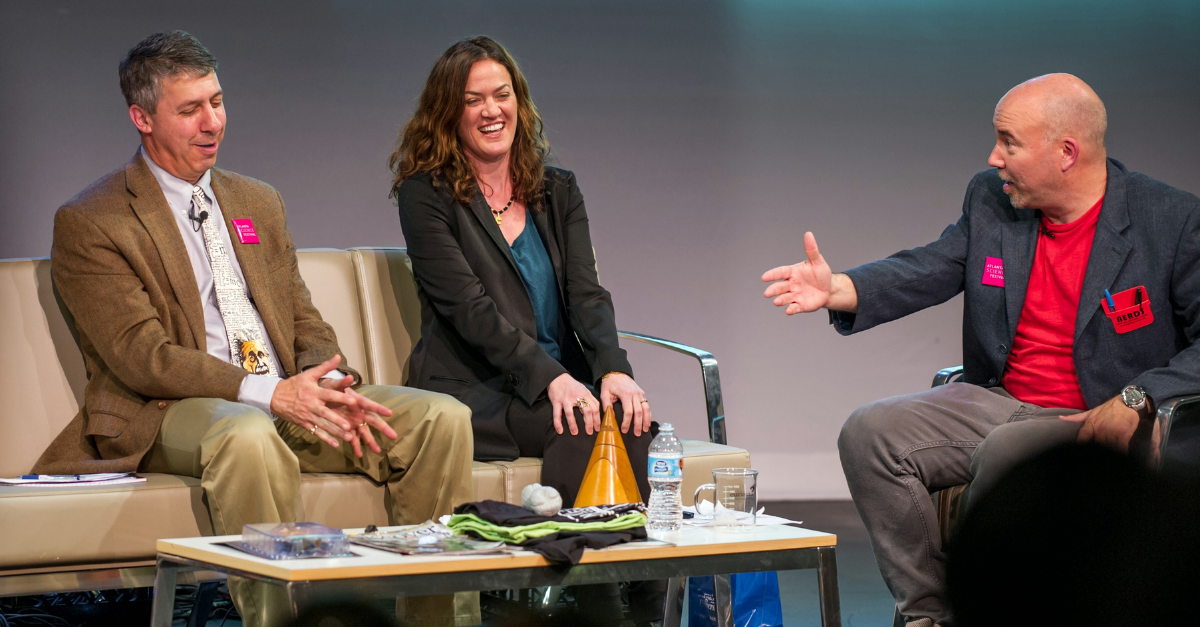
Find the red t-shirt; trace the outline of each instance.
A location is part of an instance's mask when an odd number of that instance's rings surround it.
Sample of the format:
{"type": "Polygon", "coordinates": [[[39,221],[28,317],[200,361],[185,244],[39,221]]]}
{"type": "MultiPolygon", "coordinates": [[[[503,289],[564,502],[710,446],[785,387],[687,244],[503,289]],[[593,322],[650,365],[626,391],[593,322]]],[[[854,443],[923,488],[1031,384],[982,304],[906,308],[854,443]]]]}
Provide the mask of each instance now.
{"type": "Polygon", "coordinates": [[[1040,233],[1023,308],[1002,380],[1002,386],[1018,400],[1044,407],[1057,407],[1084,410],[1088,408],[1080,389],[1073,359],[1073,342],[1081,291],[1102,203],[1103,197],[1079,219],[1067,224],[1053,224],[1042,216],[1040,233]]]}

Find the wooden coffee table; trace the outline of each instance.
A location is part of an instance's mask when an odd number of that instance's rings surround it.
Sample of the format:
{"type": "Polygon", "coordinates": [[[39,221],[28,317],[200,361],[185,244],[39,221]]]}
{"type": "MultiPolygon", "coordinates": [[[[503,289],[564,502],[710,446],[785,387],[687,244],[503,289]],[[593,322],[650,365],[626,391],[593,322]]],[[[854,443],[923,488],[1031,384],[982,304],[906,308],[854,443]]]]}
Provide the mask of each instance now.
{"type": "Polygon", "coordinates": [[[655,541],[631,543],[598,550],[586,550],[579,564],[568,569],[555,568],[539,554],[523,551],[501,555],[467,556],[408,556],[352,545],[356,557],[273,561],[256,557],[221,544],[241,537],[228,536],[159,540],[152,623],[153,627],[171,626],[177,577],[180,572],[213,571],[272,583],[285,587],[293,612],[329,601],[350,598],[384,598],[482,590],[496,590],[661,579],[669,579],[664,626],[678,627],[681,619],[685,577],[713,575],[719,627],[732,626],[729,573],[810,569],[817,569],[822,626],[841,626],[835,555],[836,535],[789,526],[760,526],[751,532],[723,533],[689,526],[666,542],[655,541]]]}

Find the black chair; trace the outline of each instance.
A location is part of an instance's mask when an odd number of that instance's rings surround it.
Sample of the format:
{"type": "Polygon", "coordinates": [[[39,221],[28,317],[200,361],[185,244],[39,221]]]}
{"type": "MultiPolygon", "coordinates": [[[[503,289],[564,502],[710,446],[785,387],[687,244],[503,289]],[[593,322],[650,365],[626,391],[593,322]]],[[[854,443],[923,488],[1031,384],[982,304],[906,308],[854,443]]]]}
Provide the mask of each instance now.
{"type": "MultiPolygon", "coordinates": [[[[1169,399],[1160,404],[1156,412],[1154,428],[1161,436],[1158,452],[1157,463],[1163,471],[1184,474],[1195,474],[1200,468],[1200,394],[1169,399]],[[1172,444],[1168,450],[1168,441],[1172,444]]],[[[947,544],[950,536],[963,512],[964,494],[969,483],[943,489],[931,494],[935,508],[943,547],[947,544]]],[[[931,388],[962,380],[963,372],[962,365],[939,370],[934,377],[931,388]]],[[[893,627],[904,627],[905,619],[897,607],[894,616],[893,627]]]]}

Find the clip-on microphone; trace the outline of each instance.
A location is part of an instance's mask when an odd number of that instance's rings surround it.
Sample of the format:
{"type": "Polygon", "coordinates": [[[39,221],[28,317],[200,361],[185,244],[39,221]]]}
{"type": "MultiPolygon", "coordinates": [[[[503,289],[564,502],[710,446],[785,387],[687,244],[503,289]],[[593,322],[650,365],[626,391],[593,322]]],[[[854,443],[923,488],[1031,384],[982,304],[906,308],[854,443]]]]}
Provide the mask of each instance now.
{"type": "Polygon", "coordinates": [[[209,217],[209,213],[206,211],[201,211],[197,218],[194,214],[194,207],[189,209],[188,218],[193,224],[193,228],[194,232],[198,232],[200,229],[204,221],[209,217]]]}

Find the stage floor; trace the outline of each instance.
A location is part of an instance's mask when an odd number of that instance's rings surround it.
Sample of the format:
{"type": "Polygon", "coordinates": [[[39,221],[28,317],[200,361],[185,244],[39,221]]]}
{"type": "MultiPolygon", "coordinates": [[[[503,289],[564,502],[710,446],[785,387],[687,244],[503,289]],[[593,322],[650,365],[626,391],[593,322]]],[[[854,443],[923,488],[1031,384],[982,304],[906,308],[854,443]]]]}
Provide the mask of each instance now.
{"type": "MultiPolygon", "coordinates": [[[[894,602],[881,577],[863,524],[852,502],[847,501],[806,501],[766,502],[762,504],[768,513],[803,522],[805,528],[833,533],[838,535],[837,558],[841,613],[844,627],[881,626],[891,625],[894,611],[894,602]]],[[[819,611],[815,571],[790,571],[779,574],[785,627],[806,627],[819,625],[819,611]]]]}

